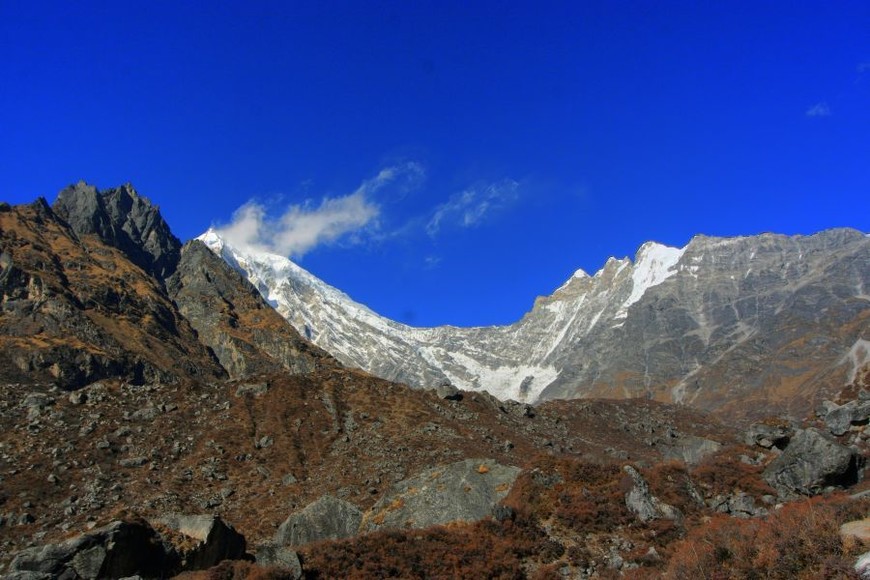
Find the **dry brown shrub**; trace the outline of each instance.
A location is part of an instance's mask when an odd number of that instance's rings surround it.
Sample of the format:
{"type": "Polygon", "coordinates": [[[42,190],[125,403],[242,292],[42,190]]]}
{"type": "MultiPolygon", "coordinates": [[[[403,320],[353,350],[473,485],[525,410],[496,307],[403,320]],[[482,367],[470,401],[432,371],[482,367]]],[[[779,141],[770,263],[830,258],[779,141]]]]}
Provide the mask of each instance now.
{"type": "Polygon", "coordinates": [[[845,546],[839,535],[839,527],[844,522],[864,516],[869,502],[852,500],[845,495],[825,498],[813,498],[789,504],[764,519],[743,520],[721,515],[714,516],[709,522],[690,531],[688,537],[677,545],[668,566],[666,577],[675,579],[716,578],[768,578],[772,579],[853,577],[851,567],[855,557],[862,551],[862,547],[854,545],[845,546]]]}

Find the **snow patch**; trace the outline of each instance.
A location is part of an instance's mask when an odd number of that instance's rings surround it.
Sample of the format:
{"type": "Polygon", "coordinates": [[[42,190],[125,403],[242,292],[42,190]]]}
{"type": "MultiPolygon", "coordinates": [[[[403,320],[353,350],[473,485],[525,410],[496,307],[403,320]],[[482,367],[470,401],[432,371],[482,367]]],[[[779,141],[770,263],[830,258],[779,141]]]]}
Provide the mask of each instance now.
{"type": "Polygon", "coordinates": [[[640,300],[648,289],[660,284],[677,272],[675,268],[686,248],[674,248],[653,242],[648,242],[642,246],[638,253],[637,260],[632,272],[632,291],[627,299],[618,310],[614,318],[619,319],[626,317],[628,308],[633,304],[640,300]]]}

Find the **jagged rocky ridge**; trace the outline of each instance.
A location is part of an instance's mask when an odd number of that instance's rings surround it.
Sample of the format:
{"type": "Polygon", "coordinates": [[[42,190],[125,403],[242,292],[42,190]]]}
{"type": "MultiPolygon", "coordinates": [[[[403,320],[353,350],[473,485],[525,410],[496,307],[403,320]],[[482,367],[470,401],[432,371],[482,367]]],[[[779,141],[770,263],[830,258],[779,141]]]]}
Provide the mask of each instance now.
{"type": "Polygon", "coordinates": [[[694,237],[685,248],[670,248],[653,242],[642,245],[634,260],[612,258],[593,277],[580,270],[550,296],[538,298],[530,312],[514,325],[495,327],[461,328],[454,327],[414,328],[386,319],[323,282],[286,258],[235,248],[211,229],[199,239],[246,276],[298,331],[348,365],[360,367],[382,377],[425,388],[446,381],[466,390],[486,390],[499,397],[527,401],[581,397],[642,397],[688,404],[733,415],[758,415],[783,412],[802,417],[816,402],[850,384],[870,358],[870,238],[856,230],[836,229],[809,236],[764,235],[734,238],[694,237]]]}
{"type": "Polygon", "coordinates": [[[0,222],[0,377],[10,382],[51,381],[66,389],[75,389],[104,378],[122,378],[135,384],[192,380],[210,380],[276,370],[307,373],[322,364],[335,364],[331,357],[301,338],[237,273],[195,241],[182,248],[156,208],[129,185],[101,192],[83,182],[62,190],[52,207],[42,198],[29,205],[2,208],[0,222]]]}

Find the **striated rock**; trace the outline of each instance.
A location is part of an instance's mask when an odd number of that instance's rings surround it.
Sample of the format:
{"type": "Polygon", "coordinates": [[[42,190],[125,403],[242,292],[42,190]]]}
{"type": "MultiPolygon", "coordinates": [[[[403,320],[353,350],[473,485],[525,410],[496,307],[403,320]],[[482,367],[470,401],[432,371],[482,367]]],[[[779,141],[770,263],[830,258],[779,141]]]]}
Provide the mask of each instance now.
{"type": "Polygon", "coordinates": [[[780,456],[770,463],[763,473],[764,479],[782,495],[794,493],[806,495],[815,495],[830,486],[848,486],[857,482],[859,475],[857,454],[854,450],[839,444],[829,435],[812,428],[798,431],[780,456]]]}
{"type": "Polygon", "coordinates": [[[366,531],[390,528],[420,528],[457,521],[476,521],[492,515],[498,503],[508,494],[521,470],[517,467],[501,465],[490,459],[469,459],[459,462],[426,470],[418,475],[398,483],[375,504],[367,515],[363,527],[366,531]]]}
{"type": "Polygon", "coordinates": [[[339,539],[357,535],[363,515],[359,508],[349,502],[337,498],[330,495],[326,495],[290,516],[280,526],[275,536],[275,543],[279,546],[299,546],[315,541],[327,539],[339,539]]]}
{"type": "Polygon", "coordinates": [[[663,502],[651,494],[648,483],[634,467],[628,465],[623,468],[632,480],[632,488],[626,493],[625,500],[627,508],[642,522],[646,522],[657,519],[663,519],[676,520],[681,518],[682,514],[674,507],[663,502]]]}

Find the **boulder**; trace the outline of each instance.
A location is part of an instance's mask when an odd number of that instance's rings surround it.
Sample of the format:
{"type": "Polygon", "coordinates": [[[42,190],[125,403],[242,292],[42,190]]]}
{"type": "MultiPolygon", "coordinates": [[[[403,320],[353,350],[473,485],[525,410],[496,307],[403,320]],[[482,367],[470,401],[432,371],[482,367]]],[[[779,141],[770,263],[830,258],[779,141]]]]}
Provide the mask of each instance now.
{"type": "Polygon", "coordinates": [[[170,514],[159,519],[155,522],[186,537],[198,541],[191,547],[177,548],[180,554],[182,569],[187,571],[194,570],[204,570],[216,565],[223,560],[244,558],[246,548],[246,539],[231,526],[218,517],[211,515],[190,515],[170,514]]]}
{"type": "Polygon", "coordinates": [[[782,449],[787,445],[794,433],[794,429],[789,425],[781,423],[753,423],[745,434],[745,443],[748,445],[757,445],[769,449],[775,447],[782,449]]]}
{"type": "Polygon", "coordinates": [[[658,519],[676,520],[681,518],[681,513],[674,507],[663,502],[651,494],[648,484],[643,477],[634,467],[628,465],[623,468],[632,480],[632,486],[625,496],[626,507],[642,522],[647,522],[658,519]]]}
{"type": "Polygon", "coordinates": [[[451,384],[449,380],[444,380],[433,389],[438,397],[445,400],[453,400],[457,401],[462,399],[462,394],[459,389],[451,384]]]}
{"type": "Polygon", "coordinates": [[[492,515],[498,503],[508,494],[520,471],[517,467],[501,465],[490,459],[468,459],[456,463],[427,470],[414,477],[399,482],[376,503],[366,517],[363,530],[375,530],[389,528],[423,528],[455,521],[476,521],[492,515]]]}
{"type": "Polygon", "coordinates": [[[325,495],[301,510],[289,516],[280,526],[275,537],[275,543],[279,546],[300,546],[315,541],[327,539],[339,539],[357,535],[363,515],[357,506],[348,502],[329,495],[325,495]]]}
{"type": "Polygon", "coordinates": [[[166,550],[159,535],[145,522],[138,520],[113,522],[108,525],[64,542],[25,549],[16,554],[9,566],[10,577],[24,578],[57,577],[61,576],[86,579],[101,578],[119,578],[138,574],[147,577],[165,577],[167,573],[175,570],[178,562],[176,553],[166,550]]]}
{"type": "Polygon", "coordinates": [[[870,401],[862,400],[855,400],[840,406],[835,406],[829,409],[824,418],[826,426],[832,434],[839,436],[845,434],[850,428],[852,424],[866,423],[870,415],[870,401]]]}
{"type": "Polygon", "coordinates": [[[267,567],[277,567],[290,573],[290,577],[294,580],[302,578],[302,569],[301,562],[297,553],[293,550],[284,546],[277,546],[273,544],[264,544],[257,547],[255,554],[255,561],[257,565],[267,567]]]}
{"type": "Polygon", "coordinates": [[[857,482],[859,474],[857,454],[854,450],[839,444],[833,437],[816,429],[798,430],[780,456],[770,463],[763,473],[764,479],[782,495],[789,495],[795,493],[806,495],[815,495],[830,486],[847,486],[857,482]]]}

